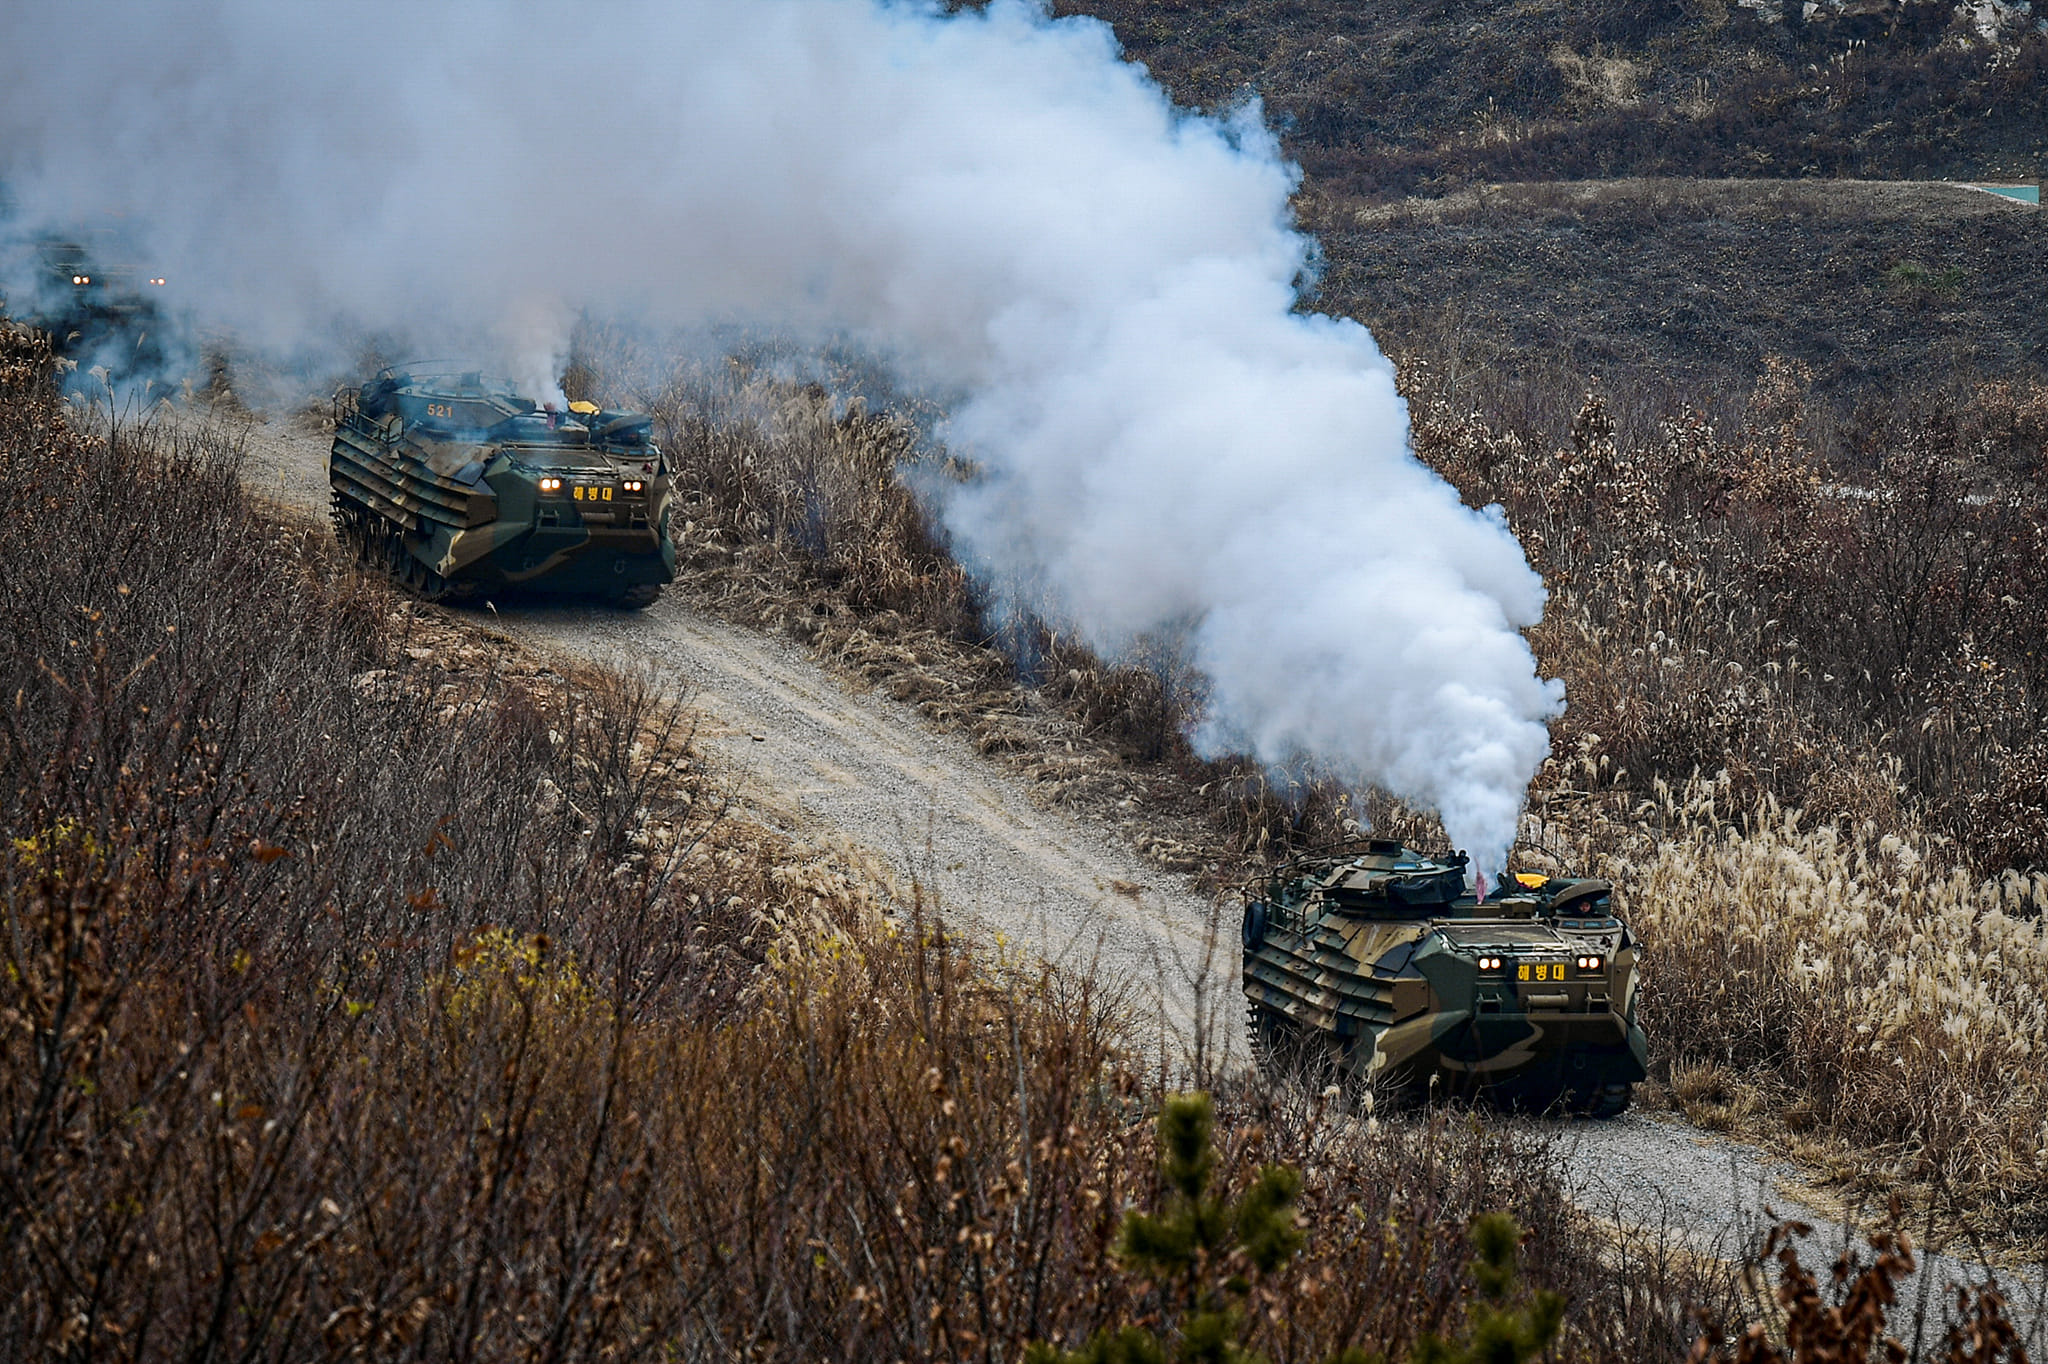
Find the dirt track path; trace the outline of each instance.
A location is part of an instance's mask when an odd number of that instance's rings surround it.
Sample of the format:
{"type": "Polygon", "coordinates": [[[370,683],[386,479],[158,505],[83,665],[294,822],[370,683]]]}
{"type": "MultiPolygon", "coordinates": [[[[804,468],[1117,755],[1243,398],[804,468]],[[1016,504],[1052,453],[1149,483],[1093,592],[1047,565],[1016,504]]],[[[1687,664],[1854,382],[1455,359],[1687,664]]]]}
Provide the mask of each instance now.
{"type": "MultiPolygon", "coordinates": [[[[578,606],[509,606],[492,618],[495,627],[530,645],[629,670],[639,668],[699,712],[699,746],[724,767],[737,796],[754,816],[819,846],[858,848],[888,863],[904,896],[915,880],[956,926],[1068,966],[1093,967],[1098,979],[1132,989],[1159,1019],[1168,1055],[1201,1045],[1208,1061],[1228,1067],[1244,1057],[1234,918],[1062,811],[1039,808],[1022,782],[980,757],[961,736],[939,733],[909,706],[851,688],[790,644],[716,620],[673,595],[642,614],[578,606]]],[[[1747,1251],[1774,1214],[1813,1222],[1824,1250],[1806,1254],[1811,1269],[1841,1249],[1846,1232],[1799,1194],[1798,1171],[1753,1146],[1704,1132],[1670,1116],[1633,1113],[1611,1122],[1546,1123],[1565,1184],[1585,1213],[1652,1235],[1673,1236],[1698,1253],[1734,1258],[1747,1251]]],[[[300,514],[326,515],[325,438],[272,424],[242,431],[250,489],[300,514]]],[[[2005,1277],[2035,1357],[2048,1357],[2048,1283],[2038,1274],[2005,1277]]],[[[1912,1303],[1924,1284],[1939,1298],[1951,1284],[1981,1281],[1981,1266],[1928,1254],[1904,1296],[1912,1303]]]]}
{"type": "MultiPolygon", "coordinates": [[[[1097,975],[1138,988],[1179,1041],[1235,1050],[1241,1037],[1240,1010],[1201,1008],[1203,998],[1235,1002],[1234,960],[1211,950],[1212,904],[1063,813],[1038,808],[1020,783],[981,758],[961,736],[935,732],[909,708],[873,693],[854,693],[792,646],[705,616],[672,598],[641,614],[572,607],[509,607],[497,623],[521,641],[629,670],[647,668],[668,692],[688,695],[701,716],[698,745],[723,763],[756,816],[817,844],[850,843],[884,859],[895,872],[899,898],[908,897],[913,880],[946,914],[1062,966],[1097,967],[1097,975]]],[[[1235,919],[1221,925],[1228,947],[1235,919]]]]}
{"type": "MultiPolygon", "coordinates": [[[[1243,1055],[1242,1012],[1235,979],[1235,917],[1221,920],[1212,901],[1062,812],[1039,808],[1022,782],[981,758],[962,736],[937,732],[909,707],[873,693],[855,692],[791,645],[707,616],[673,594],[648,611],[635,613],[578,605],[506,605],[491,618],[495,627],[528,645],[629,671],[642,668],[668,694],[687,698],[699,715],[699,745],[723,767],[736,795],[758,818],[818,846],[857,846],[891,867],[899,900],[919,891],[955,925],[1066,967],[1093,968],[1099,978],[1133,989],[1168,1034],[1168,1054],[1201,1048],[1203,1060],[1227,1063],[1243,1055]]],[[[325,438],[274,423],[241,430],[251,490],[296,512],[325,517],[325,438]]]]}

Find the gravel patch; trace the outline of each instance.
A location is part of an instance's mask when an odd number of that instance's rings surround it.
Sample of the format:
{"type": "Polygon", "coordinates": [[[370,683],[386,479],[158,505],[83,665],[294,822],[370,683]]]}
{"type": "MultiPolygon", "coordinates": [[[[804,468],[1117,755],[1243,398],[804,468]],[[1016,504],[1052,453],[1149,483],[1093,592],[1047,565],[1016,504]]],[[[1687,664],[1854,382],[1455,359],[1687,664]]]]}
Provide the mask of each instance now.
{"type": "MultiPolygon", "coordinates": [[[[1589,1214],[1622,1227],[1681,1243],[1697,1253],[1735,1262],[1753,1254],[1772,1225],[1788,1218],[1813,1225],[1815,1234],[1802,1244],[1802,1260],[1826,1288],[1826,1272],[1845,1248],[1855,1247],[1867,1263],[1869,1222],[1846,1219],[1815,1208],[1797,1192],[1801,1174],[1793,1165],[1756,1146],[1705,1132],[1673,1118],[1632,1113],[1611,1121],[1554,1123],[1554,1151],[1574,1202],[1589,1214]]],[[[1953,1303],[1956,1289],[1996,1281],[2023,1330],[2030,1355],[2039,1359],[2048,1347],[2048,1283],[2040,1268],[1994,1269],[1959,1257],[1916,1249],[1917,1272],[1900,1287],[1900,1299],[1914,1310],[1894,1323],[1905,1327],[1919,1317],[1938,1342],[1944,1308],[1953,1303]]]]}

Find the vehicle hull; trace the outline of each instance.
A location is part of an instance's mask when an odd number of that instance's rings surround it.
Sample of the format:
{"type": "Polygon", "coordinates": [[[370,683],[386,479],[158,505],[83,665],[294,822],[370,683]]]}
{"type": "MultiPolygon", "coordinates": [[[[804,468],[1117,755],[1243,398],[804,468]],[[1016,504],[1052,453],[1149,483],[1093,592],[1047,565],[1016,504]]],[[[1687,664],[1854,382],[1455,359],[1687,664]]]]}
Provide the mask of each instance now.
{"type": "Polygon", "coordinates": [[[338,403],[329,466],[337,533],[363,560],[430,598],[523,592],[597,597],[635,606],[649,605],[676,573],[676,551],[667,529],[672,486],[660,450],[645,441],[646,418],[590,408],[592,423],[567,422],[477,375],[432,380],[388,371],[364,390],[346,390],[338,403]]]}
{"type": "Polygon", "coordinates": [[[1304,1066],[1323,1074],[1394,1090],[1482,1096],[1542,1108],[1560,1102],[1583,1111],[1617,1112],[1647,1073],[1647,1039],[1636,1021],[1636,947],[1607,906],[1607,883],[1533,878],[1547,888],[1485,903],[1443,888],[1448,865],[1425,862],[1397,846],[1364,859],[1324,861],[1308,877],[1284,872],[1266,881],[1247,900],[1243,974],[1252,1042],[1263,1063],[1304,1066]],[[1416,905],[1401,894],[1436,898],[1416,905]]]}

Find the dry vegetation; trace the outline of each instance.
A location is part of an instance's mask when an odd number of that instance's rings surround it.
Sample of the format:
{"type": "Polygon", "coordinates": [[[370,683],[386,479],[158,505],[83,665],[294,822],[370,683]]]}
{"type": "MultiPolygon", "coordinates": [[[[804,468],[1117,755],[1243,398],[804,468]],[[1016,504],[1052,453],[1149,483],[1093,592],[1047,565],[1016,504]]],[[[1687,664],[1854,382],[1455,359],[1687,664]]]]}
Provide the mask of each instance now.
{"type": "MultiPolygon", "coordinates": [[[[1873,393],[1941,388],[1956,378],[2040,378],[2045,335],[2038,301],[2048,217],[1903,181],[2038,182],[2048,175],[2048,33],[2032,11],[1939,0],[1863,0],[1807,6],[1683,0],[1601,5],[1542,0],[1058,0],[1054,10],[1108,20],[1125,51],[1185,106],[1226,110],[1257,94],[1288,158],[1305,170],[1295,209],[1324,251],[1313,306],[1364,321],[1389,349],[1507,375],[1568,372],[1575,401],[1595,373],[1636,406],[1736,411],[1767,355],[1794,356],[1812,367],[1829,414],[1845,417],[1873,393]]],[[[1517,420],[1513,409],[1487,407],[1489,418],[1517,420]]]]}
{"type": "Polygon", "coordinates": [[[1547,669],[1568,678],[1574,708],[1558,731],[1565,760],[1536,793],[1566,861],[1617,875],[1651,944],[1652,1029],[1669,1094],[1695,1122],[1770,1137],[1836,1176],[1853,1204],[1895,1188],[2040,1257],[2048,1132],[2042,1125],[2043,836],[2041,482],[2048,459],[2048,393],[2036,379],[1981,381],[1985,350],[2031,343],[2029,311],[2004,311],[2034,254],[1982,234],[2038,232],[2039,214],[1991,205],[1927,232],[1924,270],[1908,255],[1907,187],[1747,186],[1790,216],[1767,228],[1724,185],[1654,183],[1514,186],[1371,211],[1372,221],[1406,221],[1389,250],[1486,257],[1467,298],[1413,334],[1404,369],[1419,409],[1418,446],[1476,501],[1500,499],[1558,595],[1536,642],[1547,669]],[[1701,358],[1692,386],[1627,381],[1586,400],[1584,345],[1701,358]],[[1824,397],[1803,364],[1772,362],[1754,393],[1716,389],[1764,337],[1765,318],[1837,386],[1824,397]],[[1546,338],[1532,359],[1515,344],[1475,343],[1493,307],[1524,310],[1582,348],[1546,338]],[[1797,261],[1827,297],[1805,297],[1779,270],[1797,261]],[[1618,279],[1591,266],[1603,243],[1630,265],[1618,279]],[[1908,376],[1913,364],[1937,359],[1949,372],[1908,376]],[[1699,259],[1673,242],[1713,240],[1699,259]],[[1960,289],[1950,261],[1971,261],[1960,289]]]}
{"type": "MultiPolygon", "coordinates": [[[[1660,1075],[1681,1107],[1708,1123],[1776,1134],[1865,1192],[1898,1184],[2010,1243],[2033,1245],[2048,1198],[2048,1062],[2040,1053],[2048,954],[2040,913],[2048,897],[2048,659],[2037,630],[2048,609],[2048,522],[2040,511],[2048,392],[1987,385],[1962,405],[1902,402],[1868,417],[1862,462],[1826,459],[1806,436],[1804,373],[1777,362],[1730,431],[1693,412],[1620,432],[1602,395],[1583,400],[1563,439],[1547,443],[1450,403],[1430,365],[1409,364],[1418,451],[1478,502],[1500,501],[1555,596],[1534,642],[1544,671],[1566,678],[1571,704],[1534,794],[1529,853],[1617,877],[1651,948],[1646,1002],[1660,1075]]],[[[746,362],[685,366],[629,394],[661,415],[689,486],[684,551],[695,590],[744,621],[787,631],[1031,774],[1049,799],[1082,802],[1162,863],[1227,878],[1279,848],[1330,837],[1344,797],[1318,785],[1276,791],[1247,764],[1200,762],[1184,740],[1172,659],[1106,664],[1030,622],[985,631],[975,590],[935,541],[909,487],[960,472],[908,422],[746,362]]],[[[1377,826],[1427,840],[1430,821],[1368,794],[1377,826]]],[[[590,382],[605,368],[596,344],[585,348],[590,382]]]]}
{"type": "MultiPolygon", "coordinates": [[[[1169,1076],[1125,1048],[1129,1017],[1091,984],[962,950],[912,902],[885,913],[864,877],[731,819],[689,752],[686,715],[617,677],[564,677],[359,578],[319,540],[270,524],[245,501],[232,451],[210,439],[118,423],[81,437],[46,387],[47,355],[11,340],[0,376],[0,557],[14,630],[0,647],[12,704],[2,708],[4,975],[0,983],[0,1338],[14,1355],[68,1358],[1015,1358],[1033,1340],[1070,1348],[1133,1323],[1175,1341],[1193,1319],[1127,1252],[1126,1211],[1160,1204],[1150,1129],[1169,1076]]],[[[1683,1359],[1697,1340],[1743,1342],[1743,1322],[1770,1314],[1747,1283],[1660,1237],[1595,1238],[1562,1196],[1541,1137],[1446,1108],[1383,1119],[1332,1096],[1218,1086],[1217,1192],[1250,1190],[1275,1161],[1297,1171],[1302,1251],[1258,1274],[1242,1336],[1272,1359],[1308,1361],[1369,1349],[1393,1358],[1503,1319],[1469,1307],[1475,1252],[1464,1231],[1482,1211],[1509,1212],[1527,1236],[1528,1286],[1566,1300],[1556,1358],[1683,1359]]],[[[890,612],[948,652],[910,665],[951,697],[950,657],[974,658],[991,694],[1143,790],[1202,774],[1100,746],[1137,728],[1127,713],[1087,717],[1118,671],[1071,654],[1097,681],[1026,689],[983,644],[954,637],[964,584],[886,476],[910,437],[892,423],[794,395],[783,467],[753,481],[770,426],[721,416],[729,457],[701,469],[696,511],[725,537],[697,570],[753,609],[832,621],[818,642],[841,647],[890,612]],[[774,491],[808,466],[827,493],[797,545],[774,491]],[[712,475],[762,496],[749,527],[712,475]],[[877,516],[894,534],[852,550],[877,516]]],[[[1966,1004],[1978,1023],[2013,1003],[2001,994],[1966,1004]]],[[[954,718],[984,723],[970,694],[954,718]]]]}
{"type": "Polygon", "coordinates": [[[1770,356],[1793,358],[1814,374],[1807,435],[1824,453],[1853,457],[1864,428],[1882,420],[1883,395],[1908,392],[1966,397],[1974,379],[2039,377],[2047,337],[2039,311],[2040,261],[2048,250],[2048,218],[2037,209],[1979,191],[1932,184],[1747,178],[1562,181],[1478,186],[1438,198],[1373,203],[1311,184],[1297,198],[1297,209],[1328,257],[1313,294],[1317,309],[1358,317],[1391,351],[1430,358],[1445,383],[1480,388],[1489,418],[1523,424],[1542,417],[1545,439],[1558,437],[1595,373],[1619,402],[1669,418],[1688,405],[1739,422],[1756,378],[1770,356]],[[1557,413],[1526,410],[1549,396],[1571,405],[1557,413]]]}
{"type": "MultiPolygon", "coordinates": [[[[1898,1203],[1892,1203],[1892,1225],[1868,1237],[1869,1255],[1854,1247],[1843,1250],[1830,1270],[1832,1293],[1824,1293],[1812,1272],[1801,1261],[1798,1242],[1813,1233],[1810,1225],[1785,1221],[1768,1232],[1755,1263],[1777,1275],[1769,1311],[1723,1351],[1712,1351],[1704,1337],[1695,1347],[1688,1364],[1705,1364],[1708,1359],[1729,1359],[1735,1364],[1860,1364],[1881,1358],[1891,1364],[1923,1358],[1924,1329],[1902,1341],[1895,1333],[1906,1313],[1901,1292],[1917,1264],[1911,1237],[1897,1227],[1898,1203]]],[[[2019,1333],[2007,1318],[2004,1297],[1994,1290],[1957,1293],[1936,1358],[1959,1364],[2008,1358],[2023,1362],[2027,1356],[2019,1333]]],[[[1925,1303],[1914,1308],[1914,1318],[1925,1327],[1925,1303]]]]}
{"type": "MultiPolygon", "coordinates": [[[[1094,985],[966,951],[860,873],[733,820],[688,749],[688,715],[625,678],[559,675],[400,604],[307,538],[251,511],[222,444],[132,425],[81,438],[49,396],[46,354],[11,336],[0,359],[0,670],[0,1113],[0,1345],[15,1358],[1016,1358],[1032,1340],[1070,1348],[1122,1323],[1176,1329],[1174,1298],[1117,1254],[1125,1211],[1159,1202],[1151,1123],[1170,1078],[1125,1048],[1131,1020],[1094,985]]],[[[1521,388],[1410,363],[1419,451],[1478,502],[1501,501],[1556,595],[1536,648],[1573,697],[1530,829],[1538,852],[1619,878],[1649,949],[1646,1006],[1668,1092],[1700,1122],[1776,1134],[1865,1186],[1894,1186],[2023,1241],[2048,1207],[2048,902],[2047,394],[2024,381],[1810,417],[1796,367],[1709,417],[1621,392],[1588,401],[1568,376],[1521,388]]],[[[1362,199],[1528,175],[2014,173],[2039,152],[2040,37],[1995,60],[1915,4],[1885,41],[1836,52],[1829,34],[1770,30],[1746,56],[1727,5],[1612,7],[1531,36],[1522,5],[1480,31],[1359,1],[1357,32],[1311,32],[1290,2],[1100,4],[1182,99],[1221,102],[1257,78],[1322,191],[1362,199]]],[[[1337,828],[1340,795],[1195,758],[1183,737],[1177,660],[1101,661],[1032,620],[995,627],[909,489],[963,472],[923,436],[919,411],[842,402],[864,376],[785,379],[767,355],[652,374],[589,336],[578,386],[609,385],[658,415],[684,464],[686,584],[730,615],[793,635],[1030,775],[1048,798],[1112,817],[1160,864],[1221,878],[1337,828]]],[[[1283,1361],[1370,1347],[1395,1358],[1465,1322],[1474,1216],[1506,1210],[1525,1228],[1531,1285],[1567,1295],[1559,1358],[1683,1359],[1703,1332],[1738,1360],[1861,1358],[1880,1347],[1904,1242],[1838,1275],[1843,1313],[1787,1260],[1774,1310],[1670,1243],[1600,1240],[1569,1212],[1538,1139],[1449,1109],[1378,1119],[1336,1098],[1218,1087],[1218,1188],[1241,1194],[1269,1161],[1298,1168],[1305,1251],[1261,1281],[1248,1343],[1283,1361]]],[[[1962,285],[1947,254],[1901,250],[1862,261],[1898,313],[1941,311],[1962,285]]],[[[1941,1358],[2008,1355],[1993,1306],[1975,1300],[1941,1358]]],[[[1426,840],[1428,820],[1368,796],[1379,828],[1426,840]]]]}
{"type": "Polygon", "coordinates": [[[2048,879],[2009,874],[1987,882],[1925,860],[1897,836],[1817,825],[1767,804],[1730,829],[1715,799],[1726,789],[1701,782],[1657,811],[1667,839],[1640,864],[1617,860],[1639,930],[1655,948],[1660,1028],[1670,1053],[1670,1086],[1685,1112],[1709,1127],[1776,1123],[1796,1148],[1811,1136],[1847,1139],[1858,1150],[1853,1160],[1822,1143],[1806,1153],[1871,1190],[1920,1185],[1919,1202],[1980,1207],[2000,1215],[1990,1227],[2038,1246],[2048,1192],[2048,934],[2039,915],[2048,879]]]}
{"type": "Polygon", "coordinates": [[[2013,10],[1994,42],[1978,26],[1987,8],[1944,0],[1820,6],[1809,21],[1799,4],[1752,8],[1721,0],[1655,0],[1619,5],[1490,0],[1058,0],[1055,9],[1109,20],[1131,59],[1143,63],[1183,104],[1215,109],[1257,92],[1282,134],[1285,149],[1325,191],[1385,198],[1440,194],[1476,182],[1649,176],[2036,180],[2047,154],[2048,35],[2037,28],[2039,12],[2013,10]]]}
{"type": "Polygon", "coordinates": [[[1594,761],[1598,778],[1648,792],[1650,782],[1726,770],[1738,808],[1766,794],[1830,820],[1876,821],[1887,831],[1923,828],[1981,871],[2048,867],[2048,800],[2040,736],[2048,716],[2048,655],[2037,627],[2048,608],[2048,521],[2039,492],[2048,469],[2048,389],[1985,388],[1966,405],[1902,400],[1866,433],[1870,462],[1860,469],[1823,462],[1804,437],[1802,372],[1774,362],[1735,431],[1686,412],[1633,439],[1621,437],[1601,395],[1586,400],[1562,443],[1544,445],[1417,391],[1417,450],[1476,503],[1499,502],[1555,597],[1535,642],[1541,664],[1568,681],[1572,708],[1554,732],[1556,749],[1594,761]]]}
{"type": "Polygon", "coordinates": [[[1961,402],[1899,400],[1866,431],[1868,457],[1856,464],[1823,460],[1804,436],[1802,372],[1773,363],[1738,429],[1724,432],[1693,412],[1657,424],[1652,437],[1620,438],[1599,396],[1585,402],[1564,442],[1539,445],[1420,391],[1417,446],[1476,502],[1499,500],[1556,595],[1534,642],[1544,669],[1566,678],[1572,707],[1554,732],[1560,756],[1537,785],[1539,809],[1574,855],[1615,875],[1650,946],[1650,1027],[1679,1103],[1700,1117],[1832,1146],[1829,1162],[1867,1190],[1913,1181],[1932,1203],[1987,1218],[1989,1228],[2035,1246],[2048,1230],[2048,1058],[2041,1053],[2048,968],[2048,749],[2048,659],[2037,624],[2048,615],[2048,525],[2040,485],[2048,466],[2048,390],[1986,385],[1961,402]]]}
{"type": "MultiPolygon", "coordinates": [[[[1124,1321],[1174,1327],[1170,1301],[1141,1277],[1114,1272],[1124,1211],[1155,1197],[1151,1121],[1168,1076],[1132,1057],[1119,1004],[1087,983],[962,951],[911,903],[885,914],[862,876],[729,818],[687,749],[687,717],[616,677],[560,677],[363,580],[317,536],[282,529],[251,509],[221,442],[130,424],[80,436],[47,386],[48,354],[9,337],[0,369],[0,575],[14,628],[0,645],[9,703],[0,708],[0,1115],[0,1345],[11,1359],[1017,1358],[1027,1341],[1077,1342],[1124,1321]]],[[[1250,1342],[1279,1359],[1322,1359],[1352,1345],[1401,1355],[1423,1332],[1460,1333],[1469,1249],[1460,1229],[1489,1208],[1514,1214],[1532,1238],[1535,1285],[1569,1297],[1565,1352],[1593,1360],[1683,1356],[1702,1308],[1720,1331],[1738,1319],[1737,1289],[1664,1246],[1625,1282],[1570,1213],[1539,1140],[1447,1110],[1380,1123],[1337,1102],[1225,1088],[1219,1099],[1219,1187],[1243,1188],[1266,1161],[1298,1168],[1305,1251],[1272,1276],[1250,1342]]]]}

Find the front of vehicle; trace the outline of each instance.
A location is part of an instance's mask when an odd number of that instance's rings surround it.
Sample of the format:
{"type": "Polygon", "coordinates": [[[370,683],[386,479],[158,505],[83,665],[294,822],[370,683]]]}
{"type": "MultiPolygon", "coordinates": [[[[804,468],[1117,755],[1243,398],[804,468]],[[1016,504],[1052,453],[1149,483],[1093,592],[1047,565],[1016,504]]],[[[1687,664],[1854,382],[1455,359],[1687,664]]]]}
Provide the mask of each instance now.
{"type": "Polygon", "coordinates": [[[161,378],[170,354],[164,333],[169,280],[154,267],[138,263],[139,255],[121,233],[103,227],[78,231],[75,238],[46,236],[33,243],[34,269],[17,282],[26,287],[5,303],[11,315],[49,334],[57,351],[85,368],[103,364],[117,383],[161,378]]]}
{"type": "Polygon", "coordinates": [[[346,535],[377,543],[366,554],[425,595],[508,587],[598,597],[638,608],[651,604],[675,574],[676,554],[667,529],[674,485],[665,457],[651,438],[651,418],[578,403],[563,412],[544,407],[477,373],[434,375],[392,370],[341,396],[330,470],[346,535]]]}
{"type": "Polygon", "coordinates": [[[663,452],[650,440],[651,419],[641,415],[601,410],[590,404],[576,404],[565,418],[546,413],[526,416],[492,435],[502,443],[484,477],[496,494],[501,521],[530,526],[510,557],[501,557],[500,568],[509,583],[542,583],[550,589],[648,603],[675,576],[676,554],[667,530],[674,483],[663,452]]]}
{"type": "Polygon", "coordinates": [[[1247,892],[1244,977],[1253,1047],[1269,1058],[1285,1047],[1310,1050],[1343,1073],[1391,1087],[1489,1096],[1520,1105],[1558,1104],[1599,1115],[1619,1113],[1646,1072],[1646,1040],[1635,1019],[1636,945],[1614,910],[1608,883],[1525,874],[1511,882],[1509,894],[1481,902],[1465,890],[1463,857],[1428,858],[1391,841],[1375,840],[1364,853],[1287,868],[1247,892]]]}
{"type": "Polygon", "coordinates": [[[1543,1108],[1557,1102],[1602,1116],[1620,1112],[1647,1071],[1647,1042],[1636,1020],[1637,947],[1626,927],[1612,911],[1610,886],[1600,881],[1530,877],[1519,893],[1482,903],[1461,900],[1419,943],[1411,965],[1429,986],[1430,1000],[1415,1016],[1390,1028],[1381,1048],[1391,1054],[1414,1056],[1454,1090],[1485,1091],[1500,1099],[1543,1108]]]}

